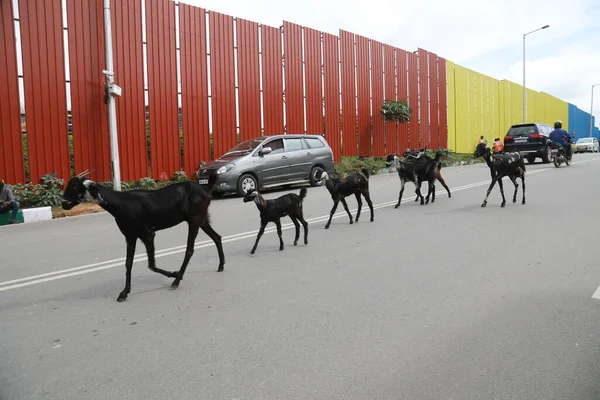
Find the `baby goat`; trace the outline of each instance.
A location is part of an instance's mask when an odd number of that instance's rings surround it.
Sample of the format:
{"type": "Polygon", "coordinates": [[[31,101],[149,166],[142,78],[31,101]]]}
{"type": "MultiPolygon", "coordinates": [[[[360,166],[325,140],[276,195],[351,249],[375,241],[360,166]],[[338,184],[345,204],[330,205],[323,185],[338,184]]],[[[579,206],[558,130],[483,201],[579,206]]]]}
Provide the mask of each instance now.
{"type": "Polygon", "coordinates": [[[304,228],[304,244],[308,245],[308,225],[303,216],[302,205],[308,191],[304,186],[298,195],[291,193],[284,195],[272,200],[264,199],[259,192],[252,189],[244,196],[244,203],[254,201],[260,213],[261,225],[254,245],[250,253],[254,254],[260,239],[264,232],[266,226],[270,221],[276,224],[280,244],[279,251],[284,250],[284,243],[282,237],[282,231],[280,219],[286,216],[290,217],[295,226],[295,235],[294,246],[296,246],[300,235],[299,220],[304,228]]]}
{"type": "Polygon", "coordinates": [[[134,190],[121,192],[112,190],[96,183],[86,177],[91,172],[85,171],[70,179],[63,194],[62,207],[66,210],[71,209],[85,200],[97,203],[114,217],[118,227],[125,237],[127,246],[126,259],[126,282],[125,287],[116,300],[122,303],[131,291],[131,274],[137,238],[143,242],[147,250],[149,269],[170,278],[176,278],[170,287],[177,288],[183,277],[188,264],[194,252],[194,243],[199,230],[202,229],[213,241],[217,247],[219,258],[218,272],[223,271],[225,262],[220,235],[214,231],[210,224],[208,209],[211,202],[211,192],[217,181],[216,175],[210,175],[207,190],[194,181],[174,183],[158,190],[134,190]],[[155,232],[178,225],[184,221],[188,223],[187,245],[184,260],[178,272],[169,272],[156,267],[154,242],[155,232]]]}
{"type": "Polygon", "coordinates": [[[361,195],[364,196],[370,209],[371,216],[370,221],[374,222],[374,212],[372,202],[370,198],[369,187],[369,171],[365,168],[361,168],[361,172],[355,173],[345,178],[332,178],[324,171],[317,171],[315,178],[318,182],[322,178],[327,189],[330,193],[334,203],[330,213],[330,217],[324,229],[329,228],[333,216],[340,201],[342,202],[344,208],[348,215],[350,220],[350,224],[353,224],[353,219],[344,197],[354,194],[357,200],[358,206],[356,218],[357,223],[361,213],[362,204],[361,195]]]}

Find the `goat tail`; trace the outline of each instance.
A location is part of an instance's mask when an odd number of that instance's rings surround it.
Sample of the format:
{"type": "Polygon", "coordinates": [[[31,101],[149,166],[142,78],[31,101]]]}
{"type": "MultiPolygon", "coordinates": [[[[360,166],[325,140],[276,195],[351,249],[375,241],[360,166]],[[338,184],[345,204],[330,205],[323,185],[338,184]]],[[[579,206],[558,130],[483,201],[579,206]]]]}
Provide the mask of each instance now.
{"type": "Polygon", "coordinates": [[[307,189],[308,188],[304,187],[302,188],[301,189],[299,194],[299,198],[302,200],[306,197],[307,193],[307,189]]]}
{"type": "Polygon", "coordinates": [[[208,184],[207,189],[210,194],[213,190],[218,180],[218,176],[215,174],[210,174],[208,180],[208,184]]]}
{"type": "Polygon", "coordinates": [[[363,167],[362,169],[361,167],[361,172],[364,174],[367,179],[369,179],[370,175],[369,171],[368,169],[363,167]]]}

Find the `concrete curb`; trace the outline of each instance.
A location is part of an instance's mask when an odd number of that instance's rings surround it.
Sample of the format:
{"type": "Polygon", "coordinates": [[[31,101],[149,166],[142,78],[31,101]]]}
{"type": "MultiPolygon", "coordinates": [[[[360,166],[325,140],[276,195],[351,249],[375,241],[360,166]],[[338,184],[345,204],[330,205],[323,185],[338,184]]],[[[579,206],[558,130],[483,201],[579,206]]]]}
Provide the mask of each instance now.
{"type": "Polygon", "coordinates": [[[53,218],[51,207],[47,206],[48,207],[42,207],[30,208],[22,209],[24,223],[30,223],[48,220],[52,220],[53,218]]]}

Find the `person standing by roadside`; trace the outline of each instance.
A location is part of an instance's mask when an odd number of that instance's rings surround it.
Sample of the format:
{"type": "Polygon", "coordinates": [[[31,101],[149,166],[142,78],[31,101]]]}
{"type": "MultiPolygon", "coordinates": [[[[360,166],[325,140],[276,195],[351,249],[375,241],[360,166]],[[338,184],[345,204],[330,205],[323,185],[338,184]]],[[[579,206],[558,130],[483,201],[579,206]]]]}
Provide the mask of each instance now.
{"type": "Polygon", "coordinates": [[[10,188],[6,186],[3,180],[0,180],[0,215],[11,211],[11,215],[8,224],[16,224],[21,222],[16,220],[16,216],[20,208],[20,204],[15,198],[10,188]]]}

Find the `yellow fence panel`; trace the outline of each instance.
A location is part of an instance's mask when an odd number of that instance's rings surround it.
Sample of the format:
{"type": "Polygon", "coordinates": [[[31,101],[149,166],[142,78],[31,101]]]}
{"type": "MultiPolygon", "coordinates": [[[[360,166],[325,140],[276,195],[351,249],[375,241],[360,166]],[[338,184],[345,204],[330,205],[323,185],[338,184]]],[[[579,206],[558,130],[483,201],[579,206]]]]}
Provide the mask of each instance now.
{"type": "MultiPolygon", "coordinates": [[[[523,87],[516,83],[505,80],[501,81],[461,66],[448,60],[446,65],[447,73],[448,135],[448,148],[459,153],[472,153],[482,135],[487,139],[490,146],[496,137],[503,139],[511,126],[523,123],[523,87]]],[[[568,103],[546,93],[527,89],[527,117],[526,122],[535,122],[548,124],[552,126],[556,120],[563,120],[563,129],[568,129],[568,103]]]]}
{"type": "Polygon", "coordinates": [[[446,61],[446,73],[447,95],[447,117],[448,131],[447,148],[456,151],[456,118],[455,89],[455,64],[450,61],[446,61]]]}

